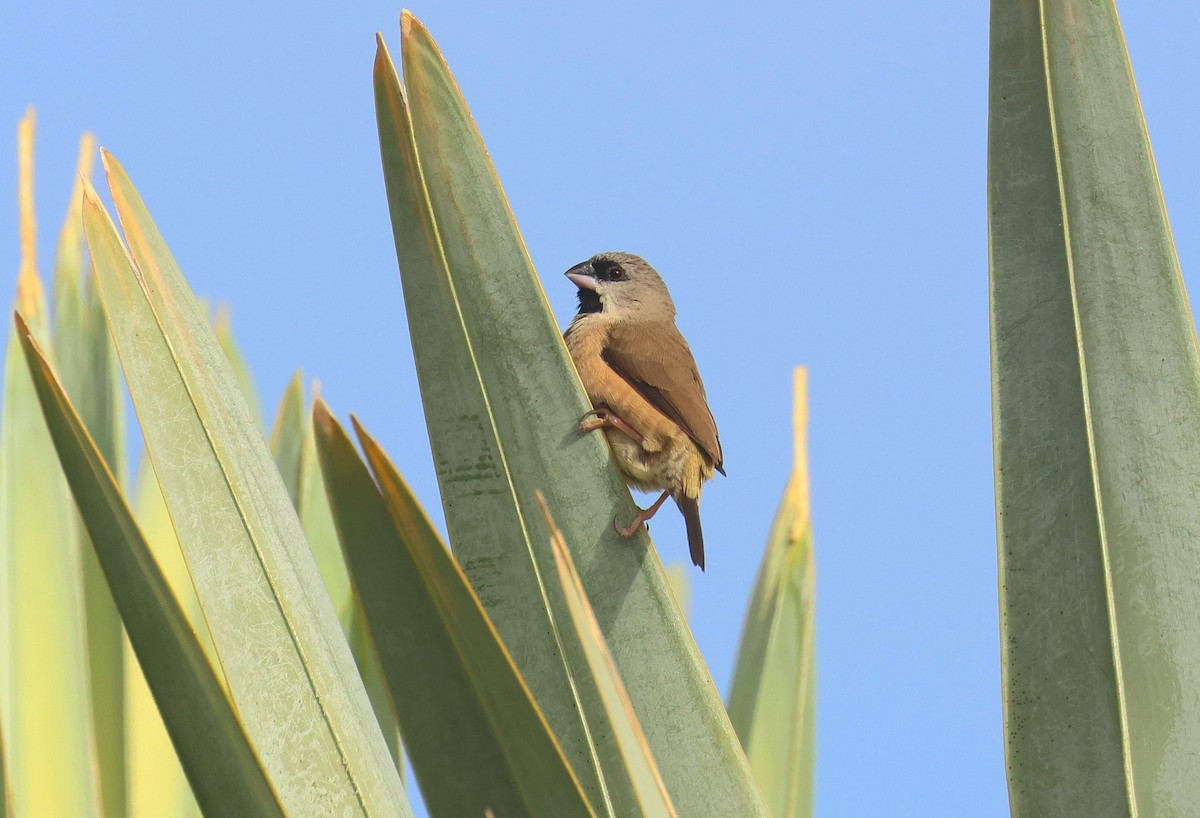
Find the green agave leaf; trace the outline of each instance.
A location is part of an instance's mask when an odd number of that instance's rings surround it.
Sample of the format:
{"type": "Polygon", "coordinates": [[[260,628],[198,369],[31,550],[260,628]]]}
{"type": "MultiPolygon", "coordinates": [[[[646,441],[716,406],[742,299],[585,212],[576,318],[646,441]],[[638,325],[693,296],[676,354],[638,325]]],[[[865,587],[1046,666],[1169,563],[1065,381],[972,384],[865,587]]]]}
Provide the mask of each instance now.
{"type": "Polygon", "coordinates": [[[399,719],[421,791],[432,814],[449,816],[498,815],[590,816],[594,815],[559,747],[477,598],[404,482],[374,441],[355,425],[382,496],[346,434],[320,401],[313,410],[318,448],[346,558],[399,719]]]}
{"type": "MultiPolygon", "coordinates": [[[[339,541],[318,455],[311,413],[306,413],[301,458],[301,522],[325,584],[347,635],[351,634],[351,623],[354,606],[350,579],[339,541]]],[[[318,398],[318,390],[314,382],[314,406],[318,398]]],[[[358,657],[361,665],[367,657],[358,657]]]]}
{"type": "Polygon", "coordinates": [[[303,382],[298,371],[283,395],[270,440],[270,448],[299,515],[306,539],[313,553],[326,588],[337,611],[373,710],[398,771],[404,773],[395,718],[377,660],[370,645],[365,622],[356,608],[317,458],[310,415],[305,414],[303,382]]]}
{"type": "MultiPolygon", "coordinates": [[[[58,240],[54,281],[55,301],[54,356],[64,384],[96,445],[120,484],[124,470],[124,396],[115,353],[96,288],[84,287],[83,270],[82,194],[84,180],[89,179],[96,149],[94,137],[86,133],[81,140],[77,171],[66,218],[58,240]]],[[[126,739],[124,640],[121,621],[84,525],[76,524],[82,561],[92,707],[94,717],[104,815],[123,816],[127,812],[126,739]]]]}
{"type": "Polygon", "coordinates": [[[1196,754],[1200,738],[1200,503],[1200,352],[1119,22],[1112,2],[993,0],[989,134],[989,226],[994,419],[1006,753],[1013,816],[1187,816],[1200,804],[1196,754]]]}
{"type": "Polygon", "coordinates": [[[173,595],[138,527],[111,472],[24,323],[17,317],[18,335],[60,460],[127,629],[132,644],[198,800],[209,815],[283,816],[283,810],[182,609],[173,595]]]}
{"type": "Polygon", "coordinates": [[[304,387],[301,372],[296,372],[285,390],[280,403],[269,442],[270,450],[282,477],[289,496],[299,513],[301,509],[301,453],[305,439],[304,387]]]}
{"type": "Polygon", "coordinates": [[[643,732],[593,612],[563,536],[556,526],[543,497],[539,491],[537,498],[549,529],[559,580],[562,585],[575,632],[583,648],[589,669],[614,730],[614,735],[638,799],[639,815],[672,818],[676,815],[643,732]]]}
{"type": "Polygon", "coordinates": [[[793,419],[795,449],[793,471],[771,531],[746,618],[728,707],[732,723],[744,745],[756,779],[773,816],[780,818],[808,818],[813,812],[815,745],[815,588],[807,448],[807,372],[802,366],[795,371],[795,405],[793,419]]]}
{"type": "Polygon", "coordinates": [[[225,353],[231,365],[239,387],[252,416],[256,422],[261,422],[262,415],[256,387],[248,364],[241,352],[232,331],[232,318],[231,311],[227,305],[218,305],[214,323],[214,330],[218,343],[225,353]]]}
{"type": "Polygon", "coordinates": [[[114,226],[92,191],[85,195],[84,226],[109,320],[150,454],[225,674],[233,702],[288,814],[406,815],[410,813],[399,780],[373,718],[347,646],[279,474],[229,364],[153,222],[122,168],[106,154],[102,154],[113,194],[137,268],[126,254],[114,226]]]}
{"type": "MultiPolygon", "coordinates": [[[[126,639],[125,657],[127,685],[126,725],[129,769],[129,818],[163,818],[167,816],[198,818],[200,812],[150,689],[130,645],[126,639]]],[[[137,524],[176,602],[186,617],[222,690],[228,690],[217,655],[153,469],[143,449],[134,486],[134,510],[137,524]]]]}
{"type": "Polygon", "coordinates": [[[679,563],[672,563],[665,568],[669,584],[679,609],[685,619],[690,616],[691,602],[691,585],[689,576],[690,566],[679,563]]]}
{"type": "MultiPolygon", "coordinates": [[[[373,710],[398,772],[403,773],[403,759],[396,719],[378,661],[367,632],[367,626],[353,593],[326,490],[320,462],[317,452],[311,413],[305,413],[301,406],[298,489],[300,494],[299,509],[302,526],[328,592],[340,619],[373,710]]],[[[318,399],[319,383],[313,382],[314,406],[318,399]]]]}
{"type": "MultiPolygon", "coordinates": [[[[2,418],[0,422],[0,722],[4,724],[7,774],[11,788],[9,809],[15,818],[98,815],[101,808],[88,675],[83,586],[74,508],[13,330],[10,335],[4,366],[2,418]]],[[[18,278],[17,308],[43,343],[48,342],[49,330],[43,285],[36,271],[36,230],[33,205],[33,112],[23,119],[18,132],[22,265],[18,278]]]]}
{"type": "Polygon", "coordinates": [[[582,648],[570,632],[562,654],[549,624],[552,610],[564,622],[567,614],[548,542],[529,528],[536,516],[535,491],[543,488],[552,507],[564,510],[559,523],[572,546],[595,611],[677,808],[684,815],[763,815],[765,809],[715,689],[670,592],[664,572],[644,533],[625,541],[612,530],[612,519],[636,514],[600,435],[579,435],[576,422],[589,408],[482,143],[450,73],[427,32],[407,13],[402,20],[407,98],[381,40],[375,70],[376,102],[385,177],[418,376],[451,539],[458,558],[525,677],[593,803],[611,802],[620,815],[638,806],[595,686],[573,687],[569,669],[587,666],[582,648]]]}

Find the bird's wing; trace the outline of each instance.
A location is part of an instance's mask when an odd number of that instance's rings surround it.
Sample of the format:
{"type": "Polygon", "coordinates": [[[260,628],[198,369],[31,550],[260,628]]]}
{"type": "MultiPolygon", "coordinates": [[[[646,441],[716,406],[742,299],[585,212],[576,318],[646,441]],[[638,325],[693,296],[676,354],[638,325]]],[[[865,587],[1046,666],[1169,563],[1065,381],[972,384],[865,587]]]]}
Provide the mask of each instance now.
{"type": "Polygon", "coordinates": [[[680,425],[723,473],[723,458],[716,425],[706,400],[705,391],[690,348],[673,322],[640,322],[636,324],[618,323],[611,327],[602,354],[603,359],[657,409],[680,425]]]}

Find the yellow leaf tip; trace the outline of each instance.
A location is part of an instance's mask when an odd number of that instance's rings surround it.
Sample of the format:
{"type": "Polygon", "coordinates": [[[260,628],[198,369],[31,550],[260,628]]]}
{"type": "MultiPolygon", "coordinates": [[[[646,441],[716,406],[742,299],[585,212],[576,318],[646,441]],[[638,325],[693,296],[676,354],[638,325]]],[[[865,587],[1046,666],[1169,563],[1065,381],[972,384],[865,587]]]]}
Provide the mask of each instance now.
{"type": "Polygon", "coordinates": [[[99,197],[94,187],[89,179],[81,176],[80,179],[82,183],[82,195],[84,204],[94,207],[100,207],[99,197]]]}
{"type": "Polygon", "coordinates": [[[31,317],[35,320],[39,320],[43,312],[45,303],[45,292],[43,284],[35,269],[26,266],[18,276],[16,301],[20,312],[31,317]]]}
{"type": "Polygon", "coordinates": [[[401,15],[401,31],[402,41],[407,42],[416,36],[421,36],[427,39],[431,39],[427,30],[415,15],[409,9],[403,9],[401,15]]]}
{"type": "Polygon", "coordinates": [[[540,489],[535,491],[535,499],[542,513],[553,539],[558,533],[557,527],[550,511],[548,504],[542,491],[540,489]]]}

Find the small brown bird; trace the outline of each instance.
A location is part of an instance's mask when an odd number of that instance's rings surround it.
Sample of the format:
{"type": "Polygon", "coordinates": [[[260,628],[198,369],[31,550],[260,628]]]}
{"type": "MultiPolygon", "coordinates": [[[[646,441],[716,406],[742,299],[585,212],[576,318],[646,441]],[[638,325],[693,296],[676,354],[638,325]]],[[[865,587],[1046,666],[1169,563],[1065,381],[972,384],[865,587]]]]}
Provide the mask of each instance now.
{"type": "Polygon", "coordinates": [[[703,483],[713,477],[714,469],[724,474],[720,441],[693,355],[674,322],[676,309],[660,275],[640,257],[629,253],[603,252],[565,272],[578,289],[579,311],[563,336],[594,410],[580,419],[580,429],[585,432],[602,428],[627,483],[643,491],[664,492],[625,529],[613,524],[622,536],[631,536],[656,513],[668,495],[673,498],[685,518],[690,552],[694,564],[704,570],[704,546],[699,514],[699,500],[703,483]]]}

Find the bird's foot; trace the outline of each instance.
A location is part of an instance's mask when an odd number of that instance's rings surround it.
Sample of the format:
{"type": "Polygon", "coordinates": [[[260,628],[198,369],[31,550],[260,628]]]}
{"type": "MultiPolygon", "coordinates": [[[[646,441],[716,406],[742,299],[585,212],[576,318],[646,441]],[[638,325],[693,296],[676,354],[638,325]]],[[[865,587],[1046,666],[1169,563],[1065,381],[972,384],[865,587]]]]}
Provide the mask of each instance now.
{"type": "Polygon", "coordinates": [[[664,491],[662,495],[647,509],[641,509],[639,513],[632,523],[627,527],[622,528],[614,518],[613,524],[614,530],[623,537],[627,538],[632,536],[655,515],[665,500],[669,496],[669,492],[664,491]]]}
{"type": "Polygon", "coordinates": [[[619,416],[606,407],[601,407],[586,413],[579,422],[579,429],[583,432],[589,432],[606,427],[618,428],[639,443],[644,443],[644,437],[635,429],[619,416]]]}

